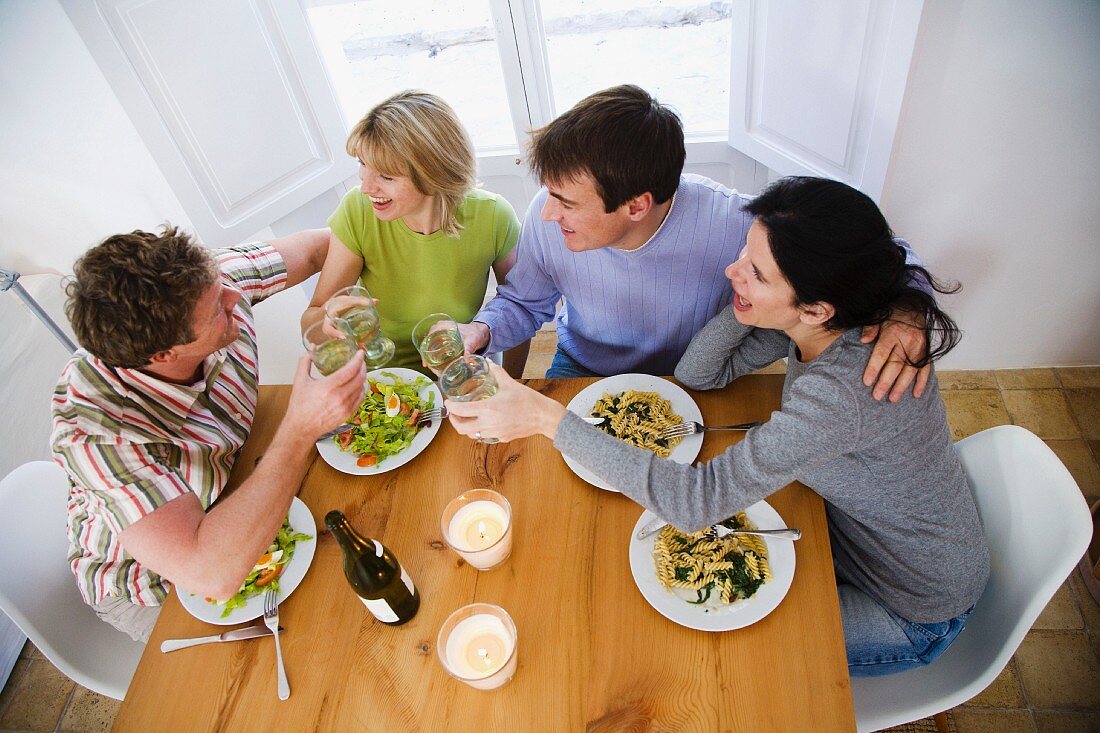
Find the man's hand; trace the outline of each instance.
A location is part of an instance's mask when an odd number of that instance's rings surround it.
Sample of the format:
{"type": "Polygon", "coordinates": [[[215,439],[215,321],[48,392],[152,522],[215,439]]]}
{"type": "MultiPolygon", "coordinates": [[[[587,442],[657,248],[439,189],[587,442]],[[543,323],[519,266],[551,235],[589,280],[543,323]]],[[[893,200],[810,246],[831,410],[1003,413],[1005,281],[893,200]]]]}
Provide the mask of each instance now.
{"type": "Polygon", "coordinates": [[[361,349],[342,367],[328,376],[320,379],[314,379],[310,374],[311,357],[304,355],[299,360],[294,382],[283,424],[312,441],[319,435],[338,426],[354,413],[362,400],[366,371],[361,349]]]}
{"type": "Polygon", "coordinates": [[[898,402],[915,379],[913,397],[920,398],[924,392],[931,374],[931,363],[917,369],[909,364],[909,360],[916,361],[923,357],[928,348],[923,319],[920,315],[905,311],[898,314],[880,326],[876,325],[865,327],[862,332],[861,343],[877,341],[863,376],[865,386],[874,386],[873,397],[879,401],[888,394],[891,402],[898,402]]]}
{"type": "Polygon", "coordinates": [[[473,322],[469,323],[458,323],[458,328],[463,340],[466,354],[473,354],[488,346],[490,334],[489,328],[486,324],[478,322],[473,322]]]}

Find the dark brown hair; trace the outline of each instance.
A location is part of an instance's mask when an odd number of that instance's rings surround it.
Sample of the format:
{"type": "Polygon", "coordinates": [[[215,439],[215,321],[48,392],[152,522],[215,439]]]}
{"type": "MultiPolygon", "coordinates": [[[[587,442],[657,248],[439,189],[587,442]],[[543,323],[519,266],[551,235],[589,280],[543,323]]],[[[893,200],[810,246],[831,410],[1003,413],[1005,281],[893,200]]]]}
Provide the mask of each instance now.
{"type": "Polygon", "coordinates": [[[960,290],[958,283],[940,283],[924,267],[906,262],[906,254],[876,204],[865,194],[841,182],[813,177],[786,177],[771,184],[744,208],[764,226],[775,263],[795,291],[796,307],[820,302],[831,303],[836,313],[824,324],[827,329],[841,330],[885,323],[903,310],[923,316],[928,349],[922,357],[907,356],[908,363],[919,368],[945,354],[957,345],[962,335],[953,319],[938,306],[932,292],[948,294],[960,290]]]}
{"type": "Polygon", "coordinates": [[[139,231],[111,236],[85,253],[74,265],[74,279],[65,287],[68,298],[65,310],[80,344],[92,354],[113,367],[138,368],[148,366],[155,354],[195,340],[191,322],[194,309],[203,293],[217,281],[217,270],[208,252],[176,228],[166,224],[161,234],[139,231]]]}
{"type": "Polygon", "coordinates": [[[671,109],[659,103],[644,90],[634,85],[621,85],[592,94],[544,127],[533,132],[529,148],[531,169],[542,182],[560,182],[586,174],[591,176],[608,214],[636,196],[650,191],[658,204],[668,201],[677,190],[685,159],[684,135],[680,119],[671,109]]]}

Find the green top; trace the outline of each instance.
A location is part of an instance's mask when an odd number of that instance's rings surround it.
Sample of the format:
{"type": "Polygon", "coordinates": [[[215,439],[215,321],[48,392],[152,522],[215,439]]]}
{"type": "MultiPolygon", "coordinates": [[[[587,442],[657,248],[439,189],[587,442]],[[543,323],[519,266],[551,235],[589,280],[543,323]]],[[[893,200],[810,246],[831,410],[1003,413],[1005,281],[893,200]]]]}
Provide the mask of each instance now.
{"type": "Polygon", "coordinates": [[[481,307],[486,291],[490,266],[505,257],[518,241],[520,225],[511,205],[501,196],[477,189],[471,191],[455,213],[461,227],[458,238],[448,237],[441,231],[425,235],[414,232],[401,220],[386,222],[377,219],[366,195],[356,188],[347,194],[328,222],[333,234],[365,262],[359,280],[379,302],[377,306],[382,333],[393,340],[396,346],[395,356],[388,366],[407,367],[428,373],[411,342],[411,329],[422,317],[435,312],[446,312],[460,323],[469,321],[481,307]]]}

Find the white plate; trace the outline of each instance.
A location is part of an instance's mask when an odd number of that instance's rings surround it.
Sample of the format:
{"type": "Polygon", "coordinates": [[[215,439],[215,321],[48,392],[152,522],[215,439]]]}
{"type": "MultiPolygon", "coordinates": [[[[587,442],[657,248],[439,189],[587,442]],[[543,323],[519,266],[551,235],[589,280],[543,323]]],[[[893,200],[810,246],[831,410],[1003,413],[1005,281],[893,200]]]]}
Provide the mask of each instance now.
{"type": "MultiPolygon", "coordinates": [[[[600,380],[582,390],[567,405],[568,410],[583,417],[589,416],[595,403],[606,394],[616,394],[630,390],[650,392],[656,392],[670,401],[673,411],[686,421],[703,422],[700,410],[689,394],[677,385],[659,377],[641,374],[622,374],[600,380]]],[[[683,464],[690,464],[698,455],[701,449],[703,435],[699,433],[684,438],[671,452],[670,459],[683,464]]],[[[578,477],[599,488],[610,491],[618,491],[571,457],[563,455],[566,464],[578,477]]]]}
{"type": "MultiPolygon", "coordinates": [[[[764,537],[773,578],[762,585],[751,598],[720,607],[692,604],[662,586],[656,576],[656,565],[653,555],[657,534],[638,541],[636,535],[642,527],[657,519],[655,513],[645,510],[630,534],[629,559],[634,580],[646,601],[662,615],[680,625],[703,631],[725,631],[745,627],[763,618],[778,606],[789,590],[795,570],[795,553],[792,541],[764,537]]],[[[761,529],[774,529],[786,526],[778,513],[763,500],[745,510],[750,522],[761,529]]]]}
{"type": "MultiPolygon", "coordinates": [[[[309,509],[299,498],[294,497],[288,515],[289,523],[294,531],[310,535],[310,539],[297,541],[293,556],[279,578],[278,599],[280,603],[293,592],[300,583],[310,566],[315,553],[317,538],[316,526],[309,509]]],[[[264,609],[264,594],[260,593],[248,599],[244,605],[231,611],[227,617],[222,617],[223,607],[206,601],[204,596],[191,593],[177,586],[180,603],[193,616],[210,624],[229,625],[242,623],[261,617],[264,609]]]]}
{"type": "MultiPolygon", "coordinates": [[[[341,450],[335,443],[333,438],[327,438],[317,442],[316,446],[319,453],[326,463],[344,473],[355,475],[373,475],[390,471],[406,464],[422,452],[434,438],[442,423],[442,419],[435,419],[429,427],[420,430],[406,449],[398,454],[390,456],[374,466],[364,467],[357,465],[358,455],[341,450]]],[[[369,372],[366,377],[393,385],[394,381],[389,375],[394,375],[406,382],[412,382],[418,377],[425,377],[419,372],[406,368],[384,368],[369,372]]],[[[419,396],[426,401],[430,393],[435,395],[433,406],[438,408],[443,406],[443,397],[437,386],[432,382],[420,389],[419,396]]]]}

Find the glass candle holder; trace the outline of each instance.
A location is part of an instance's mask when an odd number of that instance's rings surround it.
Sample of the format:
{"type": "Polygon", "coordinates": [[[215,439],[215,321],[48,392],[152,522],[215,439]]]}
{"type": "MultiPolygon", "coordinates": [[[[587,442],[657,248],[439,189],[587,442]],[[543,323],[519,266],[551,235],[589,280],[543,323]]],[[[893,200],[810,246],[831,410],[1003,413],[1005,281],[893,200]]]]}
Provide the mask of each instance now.
{"type": "Polygon", "coordinates": [[[437,639],[437,651],[443,667],[450,675],[476,689],[487,690],[500,687],[512,678],[517,668],[517,632],[514,622],[505,610],[493,604],[475,603],[459,608],[444,621],[437,639]]]}
{"type": "Polygon", "coordinates": [[[512,549],[511,508],[506,498],[497,492],[487,489],[474,489],[463,493],[448,503],[441,517],[441,529],[444,541],[470,565],[479,570],[487,570],[499,566],[509,557],[512,549]]]}

